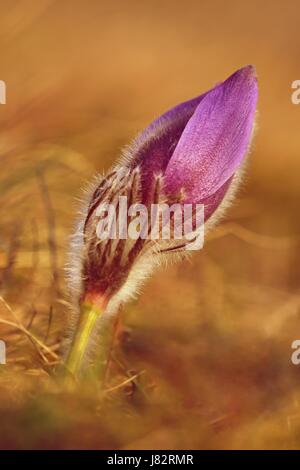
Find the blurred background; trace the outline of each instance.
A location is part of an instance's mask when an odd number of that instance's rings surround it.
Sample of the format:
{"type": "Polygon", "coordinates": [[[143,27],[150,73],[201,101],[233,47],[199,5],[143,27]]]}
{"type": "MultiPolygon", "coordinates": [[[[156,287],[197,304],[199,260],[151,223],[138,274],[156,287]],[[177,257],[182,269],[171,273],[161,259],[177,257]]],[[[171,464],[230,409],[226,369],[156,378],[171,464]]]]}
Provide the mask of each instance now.
{"type": "Polygon", "coordinates": [[[241,2],[233,0],[162,1],[50,0],[0,0],[0,77],[7,85],[7,105],[0,105],[0,295],[0,338],[7,342],[7,365],[0,367],[1,448],[49,448],[170,449],[299,448],[300,422],[299,368],[291,363],[291,342],[300,338],[300,250],[300,227],[298,203],[300,192],[300,107],[291,103],[292,82],[300,78],[299,52],[300,44],[299,24],[300,4],[295,0],[241,2]],[[53,371],[57,362],[60,339],[66,323],[64,263],[81,189],[94,174],[108,169],[135,134],[165,110],[210,88],[247,63],[256,65],[259,82],[259,103],[258,126],[247,175],[238,197],[223,223],[208,236],[204,250],[194,255],[191,261],[159,272],[149,281],[139,299],[126,307],[113,335],[113,346],[106,377],[106,392],[83,389],[70,396],[57,385],[53,371]]]}

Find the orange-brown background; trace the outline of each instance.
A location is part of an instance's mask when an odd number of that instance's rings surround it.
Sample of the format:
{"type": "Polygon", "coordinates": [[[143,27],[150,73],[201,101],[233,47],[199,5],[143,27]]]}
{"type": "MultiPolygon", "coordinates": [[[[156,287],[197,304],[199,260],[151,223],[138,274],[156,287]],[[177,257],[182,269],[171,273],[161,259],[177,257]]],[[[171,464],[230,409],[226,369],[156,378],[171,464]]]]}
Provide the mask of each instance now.
{"type": "MultiPolygon", "coordinates": [[[[124,311],[122,331],[117,349],[128,370],[145,371],[140,386],[148,391],[141,398],[137,389],[109,400],[110,414],[81,412],[67,425],[61,416],[59,402],[36,398],[30,410],[16,399],[1,404],[7,438],[2,447],[67,447],[176,448],[297,447],[300,428],[299,391],[299,369],[290,362],[291,342],[300,337],[299,250],[300,138],[299,133],[300,107],[291,103],[291,83],[300,77],[299,1],[140,1],[52,0],[10,1],[0,0],[0,79],[7,83],[7,104],[0,107],[0,194],[1,200],[0,241],[1,295],[27,325],[33,310],[37,312],[33,331],[42,337],[47,326],[50,305],[53,310],[52,334],[59,336],[64,327],[63,263],[74,212],[73,200],[80,194],[80,187],[97,171],[106,170],[117,158],[123,145],[156,116],[177,103],[201,93],[249,62],[256,66],[259,82],[259,105],[258,126],[247,177],[237,201],[222,228],[211,234],[203,252],[194,255],[192,261],[159,273],[147,285],[142,296],[124,311]],[[53,284],[53,272],[58,276],[59,290],[53,284]],[[51,250],[51,236],[56,246],[54,256],[51,250]],[[36,432],[41,420],[44,432],[36,432]],[[83,430],[79,436],[75,429],[79,424],[83,430]],[[29,430],[25,435],[23,414],[29,430]],[[119,418],[126,414],[126,426],[119,418]],[[37,408],[43,417],[36,418],[37,408]]],[[[9,339],[12,332],[0,325],[0,336],[8,342],[8,363],[3,381],[4,391],[23,387],[30,388],[32,377],[39,376],[39,363],[24,339],[17,348],[9,339]]],[[[112,366],[111,383],[122,382],[122,373],[112,366]]],[[[70,409],[77,409],[82,399],[75,400],[70,409]]],[[[2,304],[1,315],[6,318],[8,311],[2,304]]]]}

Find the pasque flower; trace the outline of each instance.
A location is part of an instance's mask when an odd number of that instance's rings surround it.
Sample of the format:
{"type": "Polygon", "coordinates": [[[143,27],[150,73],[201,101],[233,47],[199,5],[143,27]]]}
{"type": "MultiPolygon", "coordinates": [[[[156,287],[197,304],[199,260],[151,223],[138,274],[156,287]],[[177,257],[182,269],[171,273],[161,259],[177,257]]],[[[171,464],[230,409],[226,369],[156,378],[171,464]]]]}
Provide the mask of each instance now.
{"type": "Polygon", "coordinates": [[[101,240],[96,236],[97,210],[103,201],[118,206],[119,196],[126,196],[129,203],[141,203],[147,206],[158,202],[204,204],[205,228],[211,227],[228,206],[238,185],[249,146],[253,129],[257,97],[257,80],[252,65],[239,70],[206,93],[176,106],[158,118],[139,134],[130,146],[126,148],[120,160],[106,176],[96,178],[83,203],[83,208],[72,244],[70,267],[71,293],[73,304],[73,312],[70,330],[70,342],[66,365],[71,373],[78,375],[90,354],[97,345],[97,333],[101,324],[100,318],[108,317],[118,310],[118,306],[133,295],[141,283],[161,260],[173,258],[179,254],[186,254],[185,245],[173,239],[157,241],[139,238],[135,240],[121,238],[101,240]]]}

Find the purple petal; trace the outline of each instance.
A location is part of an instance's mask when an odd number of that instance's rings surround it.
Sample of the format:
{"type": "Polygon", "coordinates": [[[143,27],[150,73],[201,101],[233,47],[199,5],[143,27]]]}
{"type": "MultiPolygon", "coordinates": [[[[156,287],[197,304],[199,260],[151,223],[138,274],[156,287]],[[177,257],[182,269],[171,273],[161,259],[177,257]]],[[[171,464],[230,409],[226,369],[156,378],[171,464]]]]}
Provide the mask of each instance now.
{"type": "Polygon", "coordinates": [[[132,168],[139,165],[141,169],[143,184],[143,191],[146,194],[153,181],[153,176],[164,172],[185,127],[190,118],[206,94],[202,95],[180,104],[166,112],[155,120],[144,130],[138,135],[131,146],[130,151],[132,155],[129,164],[132,168]]]}
{"type": "Polygon", "coordinates": [[[198,203],[201,202],[204,206],[204,220],[206,221],[215,211],[223,200],[229,187],[232,180],[232,178],[229,178],[215,193],[205,198],[200,201],[197,201],[198,203]]]}
{"type": "Polygon", "coordinates": [[[187,195],[187,199],[193,202],[201,202],[218,191],[234,173],[241,163],[247,151],[253,126],[257,97],[257,82],[254,69],[251,65],[236,72],[224,82],[213,89],[202,99],[186,126],[166,169],[165,176],[165,183],[167,192],[178,192],[179,188],[184,188],[187,195]]]}

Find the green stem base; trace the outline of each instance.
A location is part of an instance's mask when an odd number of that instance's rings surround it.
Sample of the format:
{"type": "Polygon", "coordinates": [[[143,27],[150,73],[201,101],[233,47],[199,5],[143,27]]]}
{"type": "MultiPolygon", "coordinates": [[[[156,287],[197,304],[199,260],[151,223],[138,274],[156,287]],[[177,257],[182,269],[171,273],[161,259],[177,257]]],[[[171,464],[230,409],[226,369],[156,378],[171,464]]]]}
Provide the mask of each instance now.
{"type": "Polygon", "coordinates": [[[104,311],[94,304],[82,303],[80,317],[76,332],[73,340],[71,346],[70,350],[67,357],[65,365],[68,371],[76,378],[78,377],[81,371],[83,363],[84,358],[86,354],[90,339],[97,320],[98,320],[104,311]]]}

